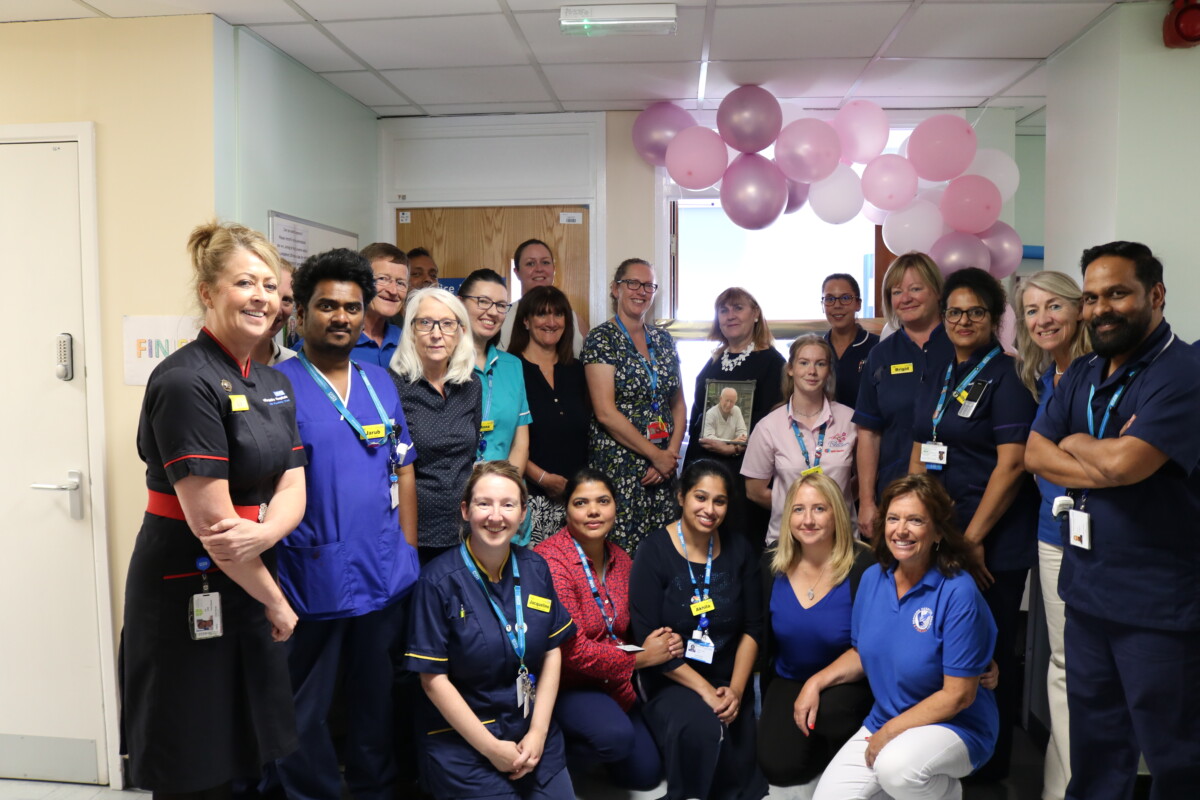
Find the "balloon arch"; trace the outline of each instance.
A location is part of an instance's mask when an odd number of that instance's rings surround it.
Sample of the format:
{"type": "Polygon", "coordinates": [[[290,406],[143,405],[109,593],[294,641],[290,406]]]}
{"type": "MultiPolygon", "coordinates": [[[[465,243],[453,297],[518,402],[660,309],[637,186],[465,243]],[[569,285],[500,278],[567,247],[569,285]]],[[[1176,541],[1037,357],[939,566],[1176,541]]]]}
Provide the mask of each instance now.
{"type": "Polygon", "coordinates": [[[996,149],[979,149],[974,129],[964,118],[949,114],[935,115],[918,124],[896,154],[883,154],[889,135],[888,115],[878,104],[854,99],[837,111],[831,122],[805,117],[785,125],[778,99],[760,86],[746,85],[724,97],[717,111],[717,131],[699,125],[689,112],[669,102],[656,103],[639,114],[633,126],[633,146],[649,165],[664,166],[677,185],[690,190],[708,189],[720,181],[720,201],[728,217],[738,226],[753,230],[764,228],[808,203],[819,220],[840,225],[861,214],[881,227],[885,244],[892,252],[927,251],[946,275],[965,266],[977,266],[1002,279],[1014,274],[1022,259],[1022,243],[1014,228],[998,220],[1003,202],[1013,197],[1019,184],[1019,169],[1008,155],[996,149]],[[774,161],[759,153],[774,143],[774,161]],[[864,164],[861,177],[850,165],[864,164]],[[728,147],[739,152],[730,162],[728,147]]]}

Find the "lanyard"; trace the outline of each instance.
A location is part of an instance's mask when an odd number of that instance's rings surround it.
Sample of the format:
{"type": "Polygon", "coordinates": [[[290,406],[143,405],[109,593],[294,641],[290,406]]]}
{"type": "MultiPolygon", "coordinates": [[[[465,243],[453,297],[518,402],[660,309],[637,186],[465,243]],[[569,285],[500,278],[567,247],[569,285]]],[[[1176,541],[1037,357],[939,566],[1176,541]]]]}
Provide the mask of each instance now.
{"type": "Polygon", "coordinates": [[[314,381],[330,400],[334,407],[366,443],[368,447],[374,448],[391,440],[396,435],[391,421],[384,409],[367,375],[360,365],[353,361],[350,362],[360,376],[379,415],[384,429],[383,437],[369,437],[361,424],[349,410],[323,375],[315,369],[302,350],[296,356],[314,381]]]}
{"type": "Polygon", "coordinates": [[[618,640],[614,633],[613,626],[617,614],[616,609],[612,603],[605,581],[605,594],[609,606],[613,608],[611,618],[605,607],[605,601],[601,599],[600,595],[586,556],[578,542],[572,536],[572,541],[579,556],[582,567],[594,600],[606,625],[610,638],[616,641],[618,640]]]}
{"type": "Polygon", "coordinates": [[[614,317],[617,325],[633,347],[638,356],[646,365],[649,374],[651,386],[651,410],[657,413],[660,407],[657,398],[657,390],[658,380],[656,350],[650,342],[648,332],[643,328],[649,358],[648,360],[637,351],[631,335],[618,314],[614,317]]]}
{"type": "MultiPolygon", "coordinates": [[[[713,537],[709,539],[707,556],[704,577],[704,586],[702,595],[698,586],[693,572],[691,563],[688,559],[686,542],[682,532],[681,520],[677,525],[677,533],[691,582],[693,586],[693,603],[709,599],[710,592],[713,546],[713,537]]],[[[698,624],[699,629],[705,631],[709,626],[707,611],[700,616],[698,624]]]]}
{"type": "Polygon", "coordinates": [[[488,445],[486,434],[494,429],[494,422],[491,418],[492,401],[494,393],[494,369],[499,356],[494,356],[482,372],[486,379],[486,389],[483,393],[483,404],[477,462],[482,461],[488,445]]]}
{"type": "MultiPolygon", "coordinates": [[[[799,446],[807,468],[811,469],[819,466],[823,449],[823,444],[828,422],[823,423],[816,431],[817,437],[814,460],[810,461],[809,453],[797,423],[792,418],[791,423],[791,427],[797,442],[799,446]]],[[[790,401],[789,403],[789,415],[790,413],[790,401]]]]}
{"type": "MultiPolygon", "coordinates": [[[[947,368],[942,389],[932,417],[932,441],[937,442],[937,428],[944,414],[948,399],[948,394],[955,364],[953,359],[947,368]]],[[[997,354],[1001,353],[1001,348],[998,344],[986,355],[979,362],[963,379],[954,390],[954,396],[959,396],[997,354]]]]}
{"type": "Polygon", "coordinates": [[[510,552],[510,561],[513,575],[516,622],[515,626],[509,624],[503,611],[497,603],[482,578],[475,562],[468,550],[467,544],[464,542],[459,546],[461,557],[492,607],[494,613],[504,630],[520,662],[522,670],[525,670],[524,657],[526,649],[526,636],[527,627],[524,621],[518,564],[514,553],[510,552]]]}

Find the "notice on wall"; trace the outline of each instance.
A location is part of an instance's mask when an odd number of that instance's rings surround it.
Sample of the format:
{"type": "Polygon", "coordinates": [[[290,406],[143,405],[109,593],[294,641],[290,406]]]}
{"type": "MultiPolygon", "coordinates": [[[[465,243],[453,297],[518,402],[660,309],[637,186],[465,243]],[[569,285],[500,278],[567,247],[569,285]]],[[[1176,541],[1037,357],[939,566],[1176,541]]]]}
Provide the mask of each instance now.
{"type": "Polygon", "coordinates": [[[358,237],[355,233],[275,211],[268,211],[269,238],[279,251],[280,255],[295,267],[299,268],[310,255],[322,253],[334,248],[358,249],[358,237]]]}
{"type": "Polygon", "coordinates": [[[278,250],[281,257],[298,267],[309,257],[308,231],[306,226],[298,222],[285,218],[280,218],[272,221],[271,240],[278,250]]]}
{"type": "Polygon", "coordinates": [[[124,384],[145,386],[153,369],[169,355],[196,338],[203,324],[203,318],[195,316],[123,316],[122,345],[124,369],[124,384]]]}

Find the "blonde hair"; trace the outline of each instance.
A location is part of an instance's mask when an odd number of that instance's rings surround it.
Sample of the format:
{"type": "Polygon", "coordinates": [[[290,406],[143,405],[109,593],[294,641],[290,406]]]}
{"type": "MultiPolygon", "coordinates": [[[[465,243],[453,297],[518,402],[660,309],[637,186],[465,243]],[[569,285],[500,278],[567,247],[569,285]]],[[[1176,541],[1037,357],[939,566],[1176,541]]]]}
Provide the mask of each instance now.
{"type": "Polygon", "coordinates": [[[748,291],[740,287],[730,287],[718,295],[714,303],[714,321],[707,338],[721,343],[713,352],[711,358],[714,362],[726,351],[730,343],[720,330],[720,307],[733,302],[742,301],[750,305],[759,317],[754,326],[754,350],[772,348],[774,339],[767,321],[758,302],[748,291]]]}
{"type": "MultiPolygon", "coordinates": [[[[1018,354],[1020,361],[1018,372],[1024,385],[1033,393],[1035,399],[1039,399],[1040,389],[1039,380],[1052,361],[1052,355],[1035,343],[1024,320],[1024,296],[1027,289],[1036,288],[1058,297],[1075,306],[1078,315],[1082,312],[1082,293],[1078,284],[1068,275],[1055,271],[1041,271],[1022,280],[1016,310],[1017,321],[1015,326],[1018,354]]],[[[1071,360],[1092,351],[1090,331],[1082,319],[1078,317],[1069,352],[1071,360]]]]}
{"type": "Polygon", "coordinates": [[[793,341],[789,349],[789,356],[783,372],[782,385],[782,405],[790,401],[795,385],[794,377],[789,372],[798,353],[805,346],[817,346],[823,349],[829,362],[829,371],[824,388],[824,394],[831,402],[834,398],[836,391],[836,358],[832,347],[823,336],[816,334],[804,334],[793,341]]]}
{"type": "Polygon", "coordinates": [[[881,289],[881,297],[885,319],[895,328],[902,328],[892,306],[891,293],[901,282],[907,270],[913,269],[935,294],[938,300],[942,296],[944,280],[936,264],[927,254],[915,251],[911,251],[897,257],[889,266],[884,276],[881,289]]]}
{"type": "Polygon", "coordinates": [[[281,272],[281,259],[275,246],[261,233],[238,223],[220,223],[214,220],[196,227],[190,234],[187,245],[194,274],[194,289],[199,299],[201,286],[213,288],[226,267],[229,260],[238,250],[245,250],[260,258],[278,280],[281,272]]]}
{"type": "Polygon", "coordinates": [[[389,365],[392,370],[410,383],[424,376],[424,368],[416,350],[414,321],[424,301],[428,300],[440,303],[450,310],[459,323],[458,338],[450,357],[445,378],[446,382],[453,384],[464,384],[472,378],[474,366],[474,346],[466,310],[461,301],[450,292],[439,287],[428,287],[413,292],[407,299],[404,318],[405,322],[399,343],[389,365]]]}
{"type": "Polygon", "coordinates": [[[816,489],[830,506],[834,522],[834,539],[830,559],[832,585],[836,586],[844,581],[851,571],[856,558],[855,546],[850,516],[841,489],[835,481],[820,472],[807,475],[802,475],[794,481],[788,489],[784,503],[780,534],[770,566],[774,574],[785,574],[798,563],[802,555],[802,547],[791,534],[790,516],[795,497],[801,487],[808,485],[816,489]]]}

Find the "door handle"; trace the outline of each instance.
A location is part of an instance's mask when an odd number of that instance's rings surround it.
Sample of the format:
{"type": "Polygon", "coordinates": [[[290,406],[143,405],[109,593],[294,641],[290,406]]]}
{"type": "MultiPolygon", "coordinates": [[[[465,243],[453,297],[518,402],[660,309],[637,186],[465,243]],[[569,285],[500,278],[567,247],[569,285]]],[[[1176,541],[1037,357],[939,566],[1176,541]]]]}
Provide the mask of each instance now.
{"type": "Polygon", "coordinates": [[[82,470],[68,470],[68,479],[62,484],[46,483],[35,483],[30,485],[30,489],[53,491],[65,491],[69,493],[69,508],[71,519],[78,520],[83,520],[83,502],[81,490],[82,484],[82,470]]]}

